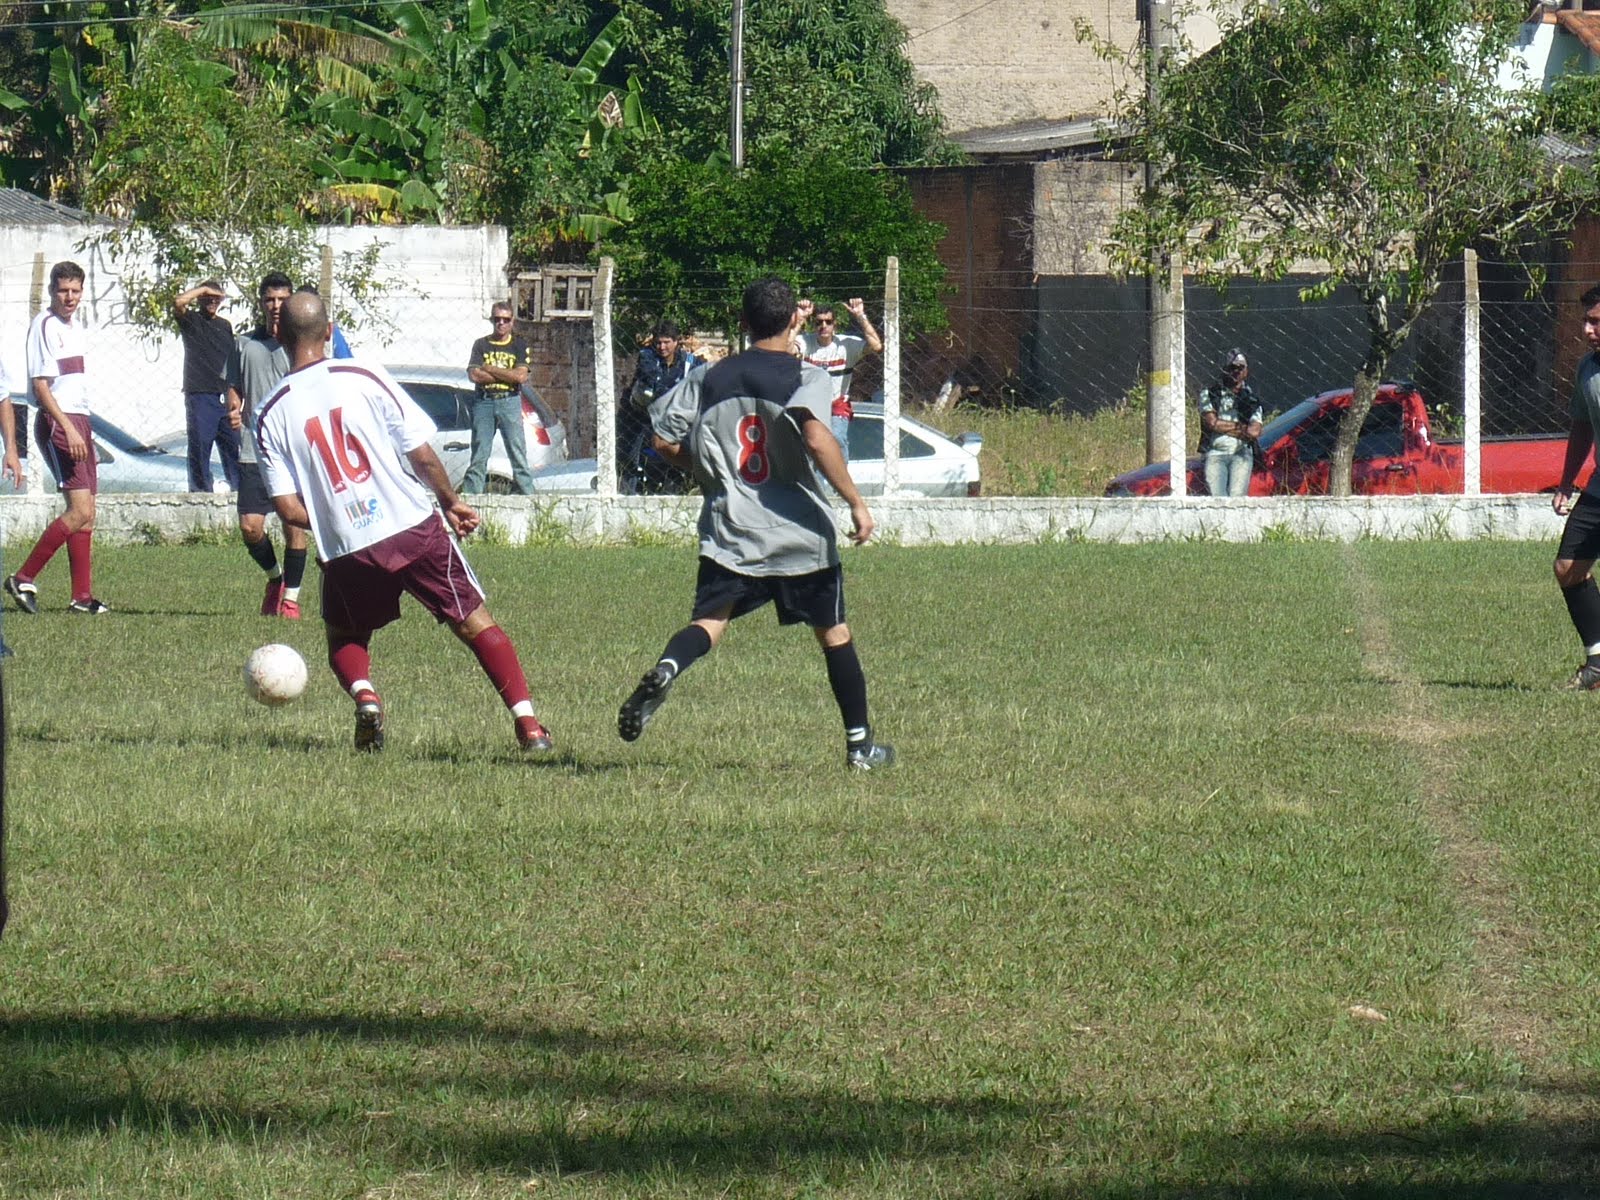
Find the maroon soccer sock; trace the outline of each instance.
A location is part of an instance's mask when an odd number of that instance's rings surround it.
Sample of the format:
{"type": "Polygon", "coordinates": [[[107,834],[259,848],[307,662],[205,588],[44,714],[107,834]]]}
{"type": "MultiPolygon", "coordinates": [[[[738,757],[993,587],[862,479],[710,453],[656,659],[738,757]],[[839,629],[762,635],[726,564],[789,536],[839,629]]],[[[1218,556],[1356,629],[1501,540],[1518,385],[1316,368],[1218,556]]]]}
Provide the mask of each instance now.
{"type": "Polygon", "coordinates": [[[328,662],[342,688],[348,693],[356,682],[364,680],[370,681],[370,655],[369,646],[370,636],[337,638],[329,634],[328,662]]]}
{"type": "Polygon", "coordinates": [[[493,625],[478,634],[468,644],[508,709],[519,703],[529,701],[530,695],[523,670],[512,642],[500,627],[493,625]]]}
{"type": "Polygon", "coordinates": [[[76,601],[86,601],[92,597],[92,530],[82,530],[71,534],[67,539],[67,549],[72,587],[72,599],[76,601]]]}
{"type": "Polygon", "coordinates": [[[57,517],[41,535],[31,553],[16,573],[18,579],[24,581],[34,581],[53,556],[68,540],[70,533],[63,519],[57,517]]]}

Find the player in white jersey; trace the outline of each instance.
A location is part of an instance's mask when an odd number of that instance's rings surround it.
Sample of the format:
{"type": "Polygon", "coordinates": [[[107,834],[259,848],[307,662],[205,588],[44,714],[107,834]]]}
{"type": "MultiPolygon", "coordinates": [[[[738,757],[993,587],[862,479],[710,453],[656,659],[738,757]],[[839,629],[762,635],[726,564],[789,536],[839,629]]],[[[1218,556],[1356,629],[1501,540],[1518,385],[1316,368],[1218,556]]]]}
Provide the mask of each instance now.
{"type": "Polygon", "coordinates": [[[382,367],[324,357],[331,324],[321,298],[300,292],[284,303],[278,335],[289,356],[290,370],[257,414],[258,455],[266,486],[284,523],[313,531],[323,572],[322,609],[332,670],[356,704],[355,746],[362,751],[383,748],[384,708],[370,678],[372,632],[399,618],[401,592],[408,592],[470,648],[512,714],[519,746],[528,751],[550,751],[553,741],[534,714],[525,676],[512,642],[490,615],[481,589],[451,533],[464,536],[477,527],[479,515],[458,497],[428,440],[435,425],[382,367]]]}
{"type": "Polygon", "coordinates": [[[65,260],[54,265],[50,275],[51,306],[32,321],[28,337],[27,369],[38,410],[34,438],[65,498],[65,511],[42,534],[19,570],[4,580],[4,589],[24,612],[38,612],[37,590],[34,580],[63,544],[67,547],[72,589],[71,612],[96,615],[107,613],[110,608],[92,595],[92,536],[95,519],[98,459],[92,442],[84,333],[73,320],[82,298],[85,274],[78,264],[65,260]]]}

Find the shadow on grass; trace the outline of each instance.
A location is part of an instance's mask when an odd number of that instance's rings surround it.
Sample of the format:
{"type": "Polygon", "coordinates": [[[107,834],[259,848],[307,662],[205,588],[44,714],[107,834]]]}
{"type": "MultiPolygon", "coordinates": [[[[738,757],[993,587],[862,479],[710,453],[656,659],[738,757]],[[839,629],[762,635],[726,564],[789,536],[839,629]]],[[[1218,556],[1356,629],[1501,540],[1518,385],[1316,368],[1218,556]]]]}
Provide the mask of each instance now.
{"type": "MultiPolygon", "coordinates": [[[[1121,1094],[1053,1092],[1022,1097],[994,1095],[994,1081],[966,1096],[915,1095],[889,1075],[878,1088],[828,1087],[810,1074],[787,1080],[731,1048],[674,1032],[605,1034],[563,1026],[351,1013],[301,1017],[264,1015],[147,1017],[87,1014],[0,1017],[0,1129],[25,1134],[134,1133],[163,1145],[176,1130],[220,1144],[283,1142],[383,1162],[400,1171],[429,1170],[444,1160],[466,1173],[611,1176],[623,1190],[667,1176],[725,1193],[759,1177],[781,1187],[831,1177],[844,1194],[859,1195],[863,1171],[904,1170],[920,1187],[890,1194],[980,1195],[1001,1200],[1276,1200],[1287,1197],[1411,1200],[1589,1196],[1598,1177],[1593,1127],[1586,1123],[1450,1122],[1423,1129],[1198,1134],[1180,1102],[1131,1115],[1121,1094]]],[[[1585,1082],[1573,1094],[1591,1104],[1597,1087],[1585,1082]]]]}

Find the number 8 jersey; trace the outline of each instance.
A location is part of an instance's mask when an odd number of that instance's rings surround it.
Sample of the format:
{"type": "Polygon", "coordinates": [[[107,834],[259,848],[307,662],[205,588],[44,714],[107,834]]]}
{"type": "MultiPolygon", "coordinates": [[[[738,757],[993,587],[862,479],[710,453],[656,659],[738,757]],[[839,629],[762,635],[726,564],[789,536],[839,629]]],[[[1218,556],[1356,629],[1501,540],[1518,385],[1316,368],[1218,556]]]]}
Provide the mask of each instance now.
{"type": "Polygon", "coordinates": [[[299,494],[306,505],[321,562],[341,557],[414,527],[435,512],[433,493],[415,478],[404,455],[427,442],[437,430],[433,422],[380,365],[326,359],[287,374],[257,414],[257,438],[261,467],[269,495],[299,494]]]}
{"type": "Polygon", "coordinates": [[[699,524],[700,554],[735,572],[753,576],[802,575],[838,564],[837,533],[831,509],[823,497],[800,430],[805,420],[827,421],[834,393],[827,373],[783,352],[752,348],[711,365],[695,367],[679,385],[655,401],[650,410],[653,427],[661,439],[688,449],[704,498],[699,524]]]}

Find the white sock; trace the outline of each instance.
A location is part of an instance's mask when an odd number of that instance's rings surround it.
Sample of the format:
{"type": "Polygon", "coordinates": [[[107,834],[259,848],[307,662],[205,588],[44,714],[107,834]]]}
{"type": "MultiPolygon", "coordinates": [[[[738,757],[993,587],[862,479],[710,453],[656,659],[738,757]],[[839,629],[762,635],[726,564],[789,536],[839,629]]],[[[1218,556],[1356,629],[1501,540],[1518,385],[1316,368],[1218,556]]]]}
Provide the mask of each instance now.
{"type": "Polygon", "coordinates": [[[350,695],[354,698],[364,691],[376,693],[376,690],[368,679],[360,679],[353,682],[348,690],[350,695]]]}

